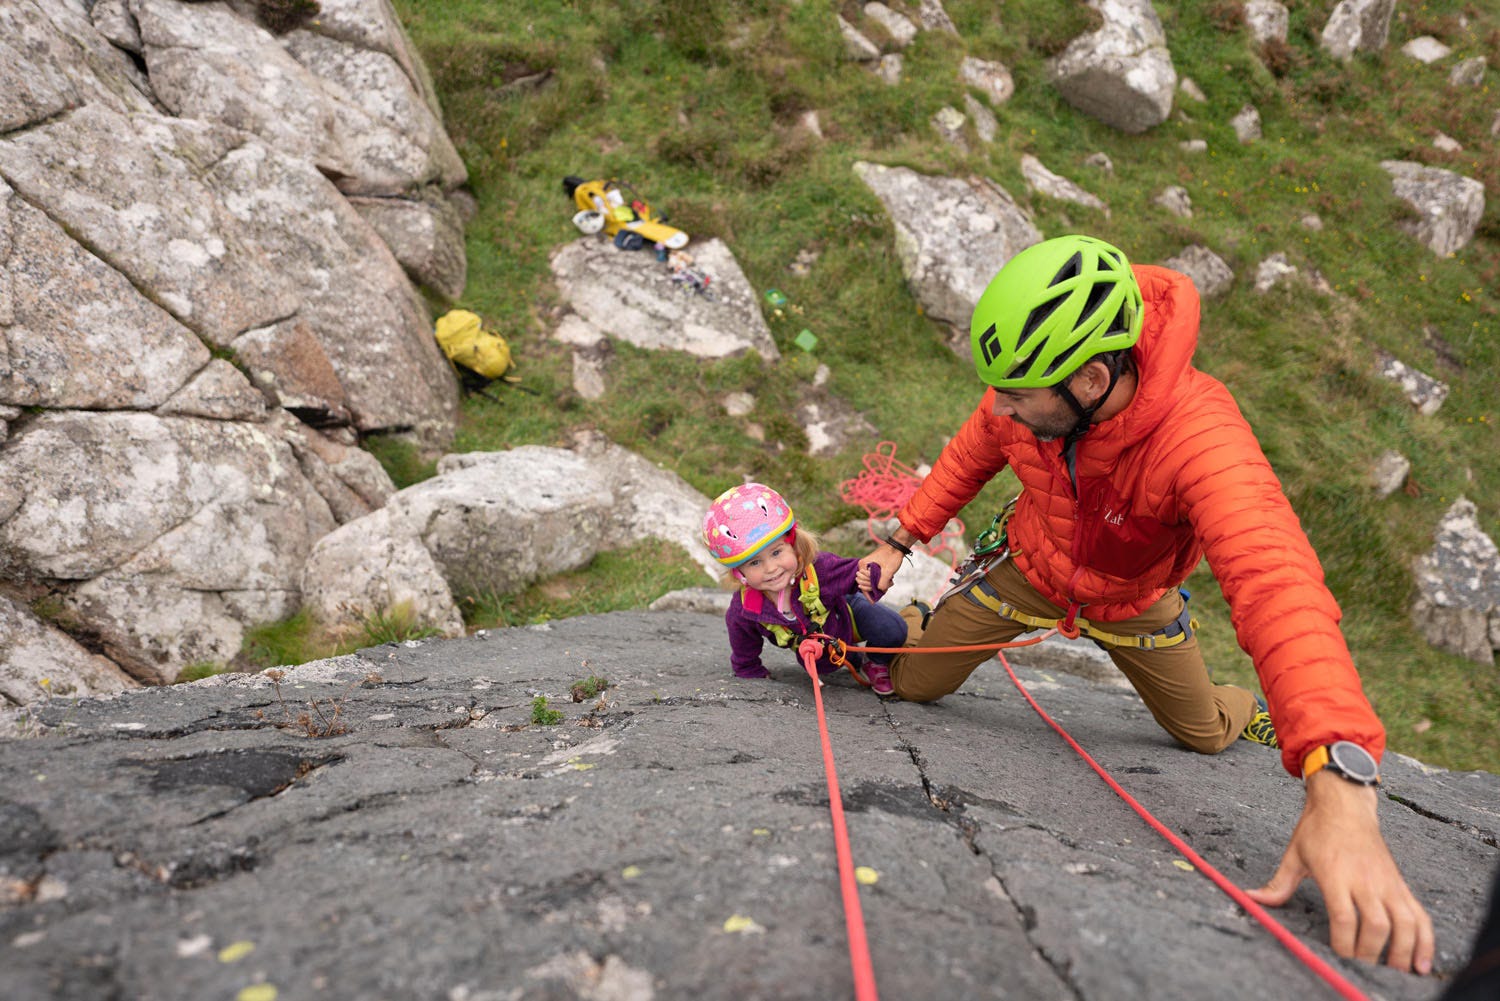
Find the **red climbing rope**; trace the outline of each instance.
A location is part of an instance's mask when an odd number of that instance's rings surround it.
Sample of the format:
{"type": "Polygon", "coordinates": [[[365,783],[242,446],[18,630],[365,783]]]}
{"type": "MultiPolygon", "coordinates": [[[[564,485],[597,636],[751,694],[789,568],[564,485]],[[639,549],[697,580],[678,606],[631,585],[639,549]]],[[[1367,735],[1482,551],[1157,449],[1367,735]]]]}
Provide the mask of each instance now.
{"type": "Polygon", "coordinates": [[[845,914],[856,1001],[876,1001],[877,996],[874,974],[852,861],[852,857],[821,692],[822,684],[817,674],[816,663],[822,651],[822,643],[809,637],[799,645],[798,652],[812,681],[826,776],[839,874],[845,914]]]}
{"type": "Polygon", "coordinates": [[[1077,743],[1066,730],[1044,711],[1018,678],[1004,654],[1000,652],[997,656],[1016,687],[1031,706],[1135,812],[1179,851],[1196,869],[1207,877],[1256,920],[1274,937],[1341,996],[1349,1001],[1368,1001],[1368,997],[1313,952],[1259,905],[1199,855],[1182,839],[1159,821],[1110,776],[1108,772],[1077,743]]]}

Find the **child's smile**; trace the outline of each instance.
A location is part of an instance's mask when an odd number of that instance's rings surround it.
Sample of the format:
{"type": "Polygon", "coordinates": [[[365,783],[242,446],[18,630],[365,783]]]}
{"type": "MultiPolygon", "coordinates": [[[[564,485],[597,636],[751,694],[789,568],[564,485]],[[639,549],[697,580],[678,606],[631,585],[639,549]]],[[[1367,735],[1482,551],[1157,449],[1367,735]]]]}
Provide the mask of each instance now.
{"type": "Polygon", "coordinates": [[[738,568],[743,575],[745,582],[750,588],[761,591],[778,592],[791,585],[800,569],[795,549],[784,536],[738,568]]]}

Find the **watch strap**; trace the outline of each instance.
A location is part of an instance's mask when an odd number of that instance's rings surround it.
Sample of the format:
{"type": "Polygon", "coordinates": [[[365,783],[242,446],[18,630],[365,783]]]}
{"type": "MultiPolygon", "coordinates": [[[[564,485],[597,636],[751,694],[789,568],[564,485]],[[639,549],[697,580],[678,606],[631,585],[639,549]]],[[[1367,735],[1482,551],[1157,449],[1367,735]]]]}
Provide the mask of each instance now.
{"type": "Polygon", "coordinates": [[[1319,745],[1303,759],[1302,774],[1304,781],[1313,774],[1327,766],[1330,761],[1330,753],[1328,745],[1319,745]]]}

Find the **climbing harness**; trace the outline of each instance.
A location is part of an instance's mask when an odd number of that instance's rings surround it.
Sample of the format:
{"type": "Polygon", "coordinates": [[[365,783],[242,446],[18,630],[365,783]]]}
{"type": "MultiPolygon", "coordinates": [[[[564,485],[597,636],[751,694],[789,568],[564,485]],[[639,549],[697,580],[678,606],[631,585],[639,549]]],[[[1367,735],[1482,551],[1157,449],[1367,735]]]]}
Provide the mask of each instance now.
{"type": "Polygon", "coordinates": [[[1197,620],[1191,617],[1187,603],[1190,593],[1180,588],[1184,601],[1183,609],[1176,620],[1156,632],[1148,634],[1122,634],[1109,632],[1098,625],[1076,617],[1078,605],[1071,606],[1067,616],[1057,619],[1028,615],[1002,600],[989,582],[982,578],[968,586],[964,593],[969,600],[1003,617],[1035,629],[1056,629],[1058,633],[1068,639],[1087,638],[1103,646],[1151,650],[1169,649],[1191,638],[1198,626],[1197,620]]]}

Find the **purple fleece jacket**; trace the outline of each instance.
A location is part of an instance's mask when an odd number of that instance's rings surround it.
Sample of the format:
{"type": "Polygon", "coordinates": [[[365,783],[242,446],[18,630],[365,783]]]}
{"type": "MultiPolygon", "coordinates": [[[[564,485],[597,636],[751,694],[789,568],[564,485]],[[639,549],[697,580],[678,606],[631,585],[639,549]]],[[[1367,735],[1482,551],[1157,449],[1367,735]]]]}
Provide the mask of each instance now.
{"type": "MultiPolygon", "coordinates": [[[[802,580],[800,576],[794,586],[791,610],[798,616],[795,623],[783,617],[772,602],[764,598],[761,592],[744,587],[732,598],[726,616],[734,675],[743,678],[770,677],[760,657],[765,639],[776,642],[768,627],[772,625],[784,626],[799,634],[819,632],[851,644],[854,640],[854,629],[847,597],[858,592],[855,581],[859,560],[819,551],[812,562],[818,579],[819,597],[829,614],[827,620],[820,628],[815,626],[801,602],[802,580]]],[[[827,673],[837,669],[826,654],[818,660],[817,668],[820,673],[827,673]]]]}

